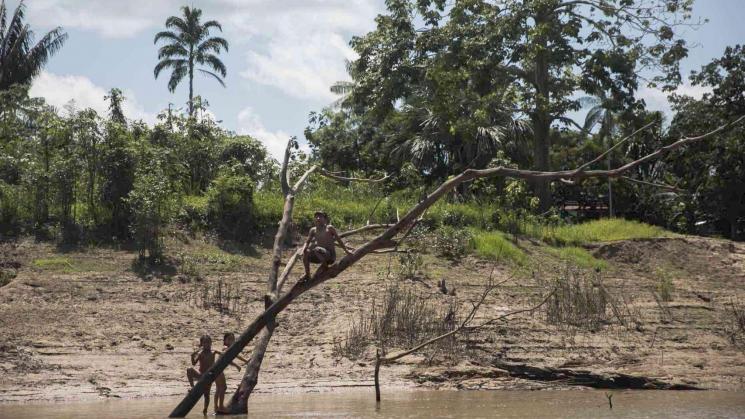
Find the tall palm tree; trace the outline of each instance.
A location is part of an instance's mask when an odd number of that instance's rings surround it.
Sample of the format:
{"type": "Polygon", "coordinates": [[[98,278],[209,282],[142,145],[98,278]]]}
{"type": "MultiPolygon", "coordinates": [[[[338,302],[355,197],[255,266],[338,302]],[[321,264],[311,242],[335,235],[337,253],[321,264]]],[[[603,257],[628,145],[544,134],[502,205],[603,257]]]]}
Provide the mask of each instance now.
{"type": "Polygon", "coordinates": [[[193,82],[195,66],[200,64],[214,71],[198,68],[197,70],[203,74],[214,77],[225,88],[223,79],[226,75],[226,67],[217,56],[222,50],[228,51],[228,42],[222,37],[210,37],[210,28],[216,28],[222,32],[222,28],[219,22],[212,20],[203,23],[199,22],[203,10],[182,6],[183,17],[173,16],[166,19],[165,25],[169,30],[159,32],[155,35],[154,44],[162,40],[167,42],[159,49],[158,56],[159,61],[153,70],[156,80],[162,70],[168,68],[172,69],[171,76],[168,83],[169,92],[174,92],[179,83],[188,75],[189,81],[189,115],[193,116],[193,82]]]}
{"type": "MultiPolygon", "coordinates": [[[[602,93],[597,96],[589,96],[580,98],[580,104],[584,107],[590,107],[585,119],[583,127],[583,132],[590,132],[595,126],[599,126],[598,137],[600,144],[604,144],[607,140],[606,150],[613,147],[613,138],[617,131],[617,126],[616,121],[617,117],[616,113],[609,109],[607,104],[608,100],[605,94],[602,93]]],[[[607,180],[608,186],[608,194],[609,216],[614,217],[613,202],[613,195],[611,179],[610,176],[607,180]]],[[[611,170],[612,151],[607,155],[607,168],[611,170]]]]}
{"type": "Polygon", "coordinates": [[[62,28],[58,27],[48,32],[39,42],[34,45],[34,32],[30,29],[29,25],[24,23],[25,7],[23,0],[18,5],[9,24],[7,24],[7,9],[4,0],[0,0],[0,91],[6,90],[16,84],[29,84],[33,78],[39,74],[49,58],[61,48],[67,38],[67,34],[63,32],[62,28]]]}

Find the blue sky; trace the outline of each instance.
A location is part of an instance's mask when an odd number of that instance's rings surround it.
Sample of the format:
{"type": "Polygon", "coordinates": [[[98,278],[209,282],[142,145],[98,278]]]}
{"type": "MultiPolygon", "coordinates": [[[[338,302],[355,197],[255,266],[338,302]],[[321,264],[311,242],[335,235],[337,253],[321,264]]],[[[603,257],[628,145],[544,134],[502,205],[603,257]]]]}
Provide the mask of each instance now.
{"type": "MultiPolygon", "coordinates": [[[[192,0],[188,4],[203,9],[203,18],[219,20],[223,25],[223,35],[230,43],[230,51],[221,55],[228,69],[225,89],[213,80],[202,77],[195,78],[195,90],[209,102],[211,110],[226,128],[255,136],[265,143],[273,154],[279,155],[289,135],[301,137],[310,111],[318,110],[335,99],[327,88],[336,80],[345,79],[344,60],[355,58],[347,43],[353,35],[360,35],[374,28],[374,17],[384,9],[383,0],[192,0]]],[[[157,113],[172,103],[183,108],[187,96],[186,83],[173,94],[166,89],[168,72],[155,81],[152,71],[157,59],[157,48],[151,41],[168,16],[178,14],[184,0],[26,0],[28,20],[38,35],[56,25],[62,25],[70,37],[62,50],[51,59],[43,74],[33,83],[32,94],[45,97],[49,103],[61,107],[73,98],[78,107],[91,107],[105,113],[104,93],[113,86],[122,89],[127,97],[125,112],[129,118],[141,118],[152,123],[157,113]]],[[[683,35],[692,47],[689,56],[683,63],[684,76],[721,55],[726,46],[745,42],[745,0],[698,0],[694,7],[694,18],[708,18],[710,22],[696,30],[686,29],[683,35]]],[[[652,109],[668,109],[664,94],[644,87],[639,93],[652,109]]],[[[702,89],[684,85],[679,91],[700,96],[702,89]]],[[[15,8],[18,0],[6,0],[8,8],[15,8]]]]}

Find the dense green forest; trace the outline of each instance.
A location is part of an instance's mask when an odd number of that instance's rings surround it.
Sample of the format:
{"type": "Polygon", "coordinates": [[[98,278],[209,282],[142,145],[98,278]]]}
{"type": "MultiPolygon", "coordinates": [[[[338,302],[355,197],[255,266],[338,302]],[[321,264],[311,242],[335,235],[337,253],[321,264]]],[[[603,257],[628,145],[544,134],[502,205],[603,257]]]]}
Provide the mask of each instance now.
{"type": "MultiPolygon", "coordinates": [[[[672,91],[682,80],[679,67],[688,50],[676,30],[690,24],[691,0],[558,1],[532,0],[508,2],[387,0],[387,11],[376,19],[376,30],[350,40],[359,58],[347,64],[351,80],[330,86],[340,101],[311,114],[304,134],[312,153],[294,152],[290,170],[299,171],[314,163],[332,171],[364,177],[392,175],[384,185],[336,184],[327,179],[313,178],[297,203],[300,223],[316,208],[326,208],[336,224],[349,225],[394,218],[441,182],[466,169],[501,165],[544,170],[571,169],[618,145],[597,167],[621,166],[677,139],[709,131],[745,113],[745,49],[738,44],[690,76],[691,84],[709,89],[701,99],[672,95],[673,117],[648,111],[636,94],[643,83],[672,91]],[[585,121],[571,121],[570,112],[587,109],[585,121]],[[638,134],[616,143],[645,126],[638,134]]],[[[35,42],[23,18],[23,4],[8,21],[3,2],[0,35],[0,238],[28,235],[69,244],[134,243],[141,255],[157,259],[163,254],[163,236],[177,230],[215,235],[220,240],[250,242],[280,219],[283,199],[278,186],[278,166],[258,139],[231,133],[205,114],[207,104],[193,90],[195,73],[222,82],[227,70],[216,54],[229,50],[227,40],[209,34],[222,28],[217,21],[200,22],[201,10],[187,7],[166,21],[166,30],[154,36],[161,44],[153,75],[170,68],[169,90],[189,79],[188,113],[165,109],[154,126],[126,118],[121,105],[127,99],[117,87],[110,90],[108,115],[70,105],[60,110],[28,95],[29,85],[53,54],[64,54],[65,34],[59,27],[35,42]]],[[[572,224],[582,217],[561,210],[563,201],[607,200],[612,186],[612,215],[641,221],[681,232],[711,234],[737,239],[745,233],[745,127],[738,125],[709,140],[672,152],[661,160],[642,165],[625,178],[586,181],[578,185],[534,183],[507,179],[484,179],[467,184],[427,214],[427,224],[455,235],[466,227],[525,235],[539,226],[572,224]]]]}

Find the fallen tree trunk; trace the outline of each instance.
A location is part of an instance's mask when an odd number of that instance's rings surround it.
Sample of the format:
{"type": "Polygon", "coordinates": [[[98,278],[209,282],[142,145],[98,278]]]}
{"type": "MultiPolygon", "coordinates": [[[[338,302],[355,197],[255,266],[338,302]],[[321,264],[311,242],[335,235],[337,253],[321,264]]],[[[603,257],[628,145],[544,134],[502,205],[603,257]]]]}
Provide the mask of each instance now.
{"type": "Polygon", "coordinates": [[[683,138],[659,149],[641,158],[614,169],[602,170],[585,170],[586,166],[581,166],[577,169],[552,172],[499,167],[479,170],[469,169],[443,183],[433,192],[427,196],[394,224],[372,240],[366,243],[325,270],[316,272],[310,279],[295,284],[289,292],[280,298],[252,321],[236,341],[213,365],[202,377],[172,412],[169,417],[184,417],[199,400],[207,388],[215,379],[259,332],[295,299],[310,289],[336,276],[370,253],[383,248],[395,247],[397,243],[394,238],[412,224],[431,206],[438,200],[464,182],[491,176],[499,176],[530,180],[548,181],[561,179],[575,181],[587,178],[606,177],[618,177],[630,170],[646,162],[660,157],[672,151],[688,144],[704,140],[745,120],[745,115],[700,136],[683,138]]]}
{"type": "Polygon", "coordinates": [[[519,363],[513,363],[500,360],[494,360],[491,365],[509,372],[510,376],[523,379],[552,382],[557,381],[570,385],[575,385],[603,389],[642,389],[665,390],[701,390],[703,389],[692,385],[677,383],[669,383],[653,378],[617,373],[595,373],[588,371],[535,366],[519,363]]]}

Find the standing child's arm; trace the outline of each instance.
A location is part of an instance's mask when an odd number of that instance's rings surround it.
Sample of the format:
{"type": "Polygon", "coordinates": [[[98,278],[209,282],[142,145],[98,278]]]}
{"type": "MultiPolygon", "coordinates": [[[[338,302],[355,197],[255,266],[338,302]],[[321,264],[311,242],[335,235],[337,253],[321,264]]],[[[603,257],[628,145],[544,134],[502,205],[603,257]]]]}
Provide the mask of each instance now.
{"type": "MultiPolygon", "coordinates": [[[[244,362],[244,364],[248,363],[248,361],[243,358],[239,356],[236,356],[236,358],[244,362]]],[[[237,368],[240,372],[241,368],[241,367],[235,363],[233,362],[230,363],[230,364],[237,368]]],[[[219,355],[221,355],[224,353],[218,350],[215,350],[214,352],[219,355]]]]}
{"type": "Polygon", "coordinates": [[[199,348],[191,354],[191,361],[192,365],[196,365],[197,361],[198,362],[202,355],[202,349],[200,345],[200,348],[199,348]]]}

